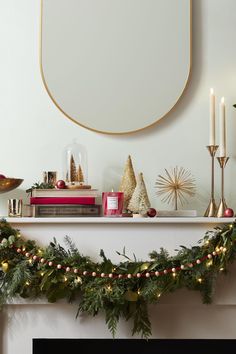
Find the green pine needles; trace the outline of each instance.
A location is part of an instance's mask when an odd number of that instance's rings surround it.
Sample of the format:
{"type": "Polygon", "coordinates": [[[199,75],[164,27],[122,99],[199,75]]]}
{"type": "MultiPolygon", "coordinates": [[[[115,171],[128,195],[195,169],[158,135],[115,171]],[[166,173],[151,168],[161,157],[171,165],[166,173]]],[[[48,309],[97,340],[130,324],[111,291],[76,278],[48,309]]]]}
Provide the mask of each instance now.
{"type": "Polygon", "coordinates": [[[128,321],[132,321],[132,335],[137,334],[144,338],[151,337],[151,325],[148,312],[148,306],[159,302],[160,296],[184,287],[191,290],[200,291],[204,303],[210,303],[213,297],[215,284],[218,274],[227,270],[229,263],[234,260],[236,253],[236,224],[232,224],[206,232],[205,236],[196,246],[189,248],[181,245],[175,256],[170,256],[166,250],[154,251],[150,253],[150,260],[142,262],[130,259],[126,254],[117,252],[121,257],[122,261],[118,264],[113,264],[101,250],[101,262],[93,262],[89,257],[81,255],[79,251],[69,238],[65,238],[66,248],[62,247],[55,239],[47,246],[43,248],[31,240],[24,240],[18,230],[13,229],[4,219],[0,223],[0,305],[3,305],[17,297],[33,299],[44,298],[53,303],[61,299],[78,304],[77,316],[84,313],[93,316],[103,312],[107,326],[114,337],[121,317],[128,321]]]}

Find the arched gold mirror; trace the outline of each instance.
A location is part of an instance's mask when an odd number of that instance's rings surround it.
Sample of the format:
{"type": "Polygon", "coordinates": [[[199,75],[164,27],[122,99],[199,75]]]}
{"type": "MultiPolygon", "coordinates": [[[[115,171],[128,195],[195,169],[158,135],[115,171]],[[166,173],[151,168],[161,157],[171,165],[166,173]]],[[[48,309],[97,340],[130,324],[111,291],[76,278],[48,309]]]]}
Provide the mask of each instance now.
{"type": "Polygon", "coordinates": [[[166,115],[176,104],[183,92],[189,77],[191,62],[191,0],[42,0],[41,63],[43,80],[47,90],[56,105],[64,114],[75,122],[89,129],[99,132],[117,134],[128,133],[140,130],[153,124],[166,115]]]}

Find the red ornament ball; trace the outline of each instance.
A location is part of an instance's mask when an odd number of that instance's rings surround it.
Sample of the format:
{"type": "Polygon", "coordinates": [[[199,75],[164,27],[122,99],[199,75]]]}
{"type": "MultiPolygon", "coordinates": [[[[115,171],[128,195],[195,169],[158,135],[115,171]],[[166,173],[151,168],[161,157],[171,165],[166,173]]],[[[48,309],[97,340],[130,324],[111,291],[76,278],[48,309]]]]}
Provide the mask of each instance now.
{"type": "Polygon", "coordinates": [[[61,189],[65,189],[66,188],[66,184],[64,180],[58,180],[56,183],[56,188],[61,189]]]}
{"type": "Polygon", "coordinates": [[[232,208],[229,208],[225,209],[224,213],[224,217],[233,217],[234,216],[234,212],[232,208]]]}
{"type": "Polygon", "coordinates": [[[0,175],[0,179],[5,179],[7,177],[5,175],[1,174],[0,175]]]}
{"type": "Polygon", "coordinates": [[[157,213],[156,211],[157,210],[153,208],[149,208],[147,211],[147,216],[150,217],[155,217],[157,213]]]}

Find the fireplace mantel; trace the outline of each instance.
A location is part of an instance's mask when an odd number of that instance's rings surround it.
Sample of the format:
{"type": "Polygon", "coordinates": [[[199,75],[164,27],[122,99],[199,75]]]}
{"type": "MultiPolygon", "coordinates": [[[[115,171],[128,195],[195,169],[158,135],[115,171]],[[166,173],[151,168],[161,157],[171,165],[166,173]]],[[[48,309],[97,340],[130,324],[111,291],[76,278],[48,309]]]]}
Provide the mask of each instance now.
{"type": "Polygon", "coordinates": [[[204,224],[208,225],[213,224],[218,224],[229,223],[234,222],[235,218],[220,218],[212,217],[214,218],[200,217],[166,217],[144,218],[139,218],[125,217],[121,218],[117,217],[93,217],[63,218],[57,217],[59,218],[39,218],[27,217],[17,218],[11,217],[5,219],[12,224],[135,224],[146,224],[144,225],[153,224],[204,224]]]}
{"type": "MultiPolygon", "coordinates": [[[[150,251],[164,247],[172,254],[181,245],[192,246],[203,237],[206,231],[222,224],[234,222],[234,218],[212,218],[197,217],[189,218],[94,218],[7,218],[14,228],[18,228],[25,238],[34,239],[43,245],[48,244],[55,236],[61,244],[67,234],[74,242],[82,253],[88,255],[93,259],[99,259],[99,252],[102,248],[106,255],[115,262],[119,262],[120,258],[115,251],[122,251],[125,245],[126,253],[132,257],[134,253],[138,259],[146,260],[150,251]]],[[[212,305],[202,305],[200,294],[183,289],[160,299],[160,304],[150,308],[153,334],[153,338],[236,338],[235,320],[236,312],[236,283],[234,275],[236,270],[235,263],[226,277],[220,277],[212,305]]],[[[48,304],[43,300],[38,302],[19,301],[6,305],[3,312],[0,316],[0,346],[2,341],[2,353],[7,354],[23,353],[31,354],[31,338],[112,338],[101,315],[95,318],[75,318],[77,306],[64,303],[48,304]]],[[[121,321],[117,333],[117,338],[132,338],[129,323],[121,321]]]]}

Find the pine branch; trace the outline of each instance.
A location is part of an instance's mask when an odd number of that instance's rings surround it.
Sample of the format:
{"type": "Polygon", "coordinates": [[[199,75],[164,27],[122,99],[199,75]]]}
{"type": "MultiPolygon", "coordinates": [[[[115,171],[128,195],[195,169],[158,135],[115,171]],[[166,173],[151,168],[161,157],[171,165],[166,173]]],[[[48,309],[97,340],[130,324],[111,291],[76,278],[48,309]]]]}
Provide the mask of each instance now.
{"type": "Polygon", "coordinates": [[[108,328],[112,334],[112,335],[114,339],[117,330],[117,326],[121,315],[121,310],[119,305],[117,303],[115,307],[113,304],[109,304],[109,307],[107,304],[105,312],[106,318],[106,323],[108,327],[108,328]]]}
{"type": "Polygon", "coordinates": [[[26,286],[27,282],[30,282],[32,278],[32,275],[28,267],[28,262],[26,261],[21,261],[16,264],[14,268],[12,268],[8,273],[7,272],[3,281],[3,287],[4,291],[8,293],[10,297],[11,297],[18,293],[19,294],[22,292],[24,287],[26,286]]]}
{"type": "Polygon", "coordinates": [[[151,324],[149,318],[147,306],[148,305],[144,302],[141,301],[136,303],[136,309],[133,315],[134,324],[133,326],[132,335],[136,334],[140,334],[142,338],[143,338],[147,339],[151,334],[151,324]]]}

